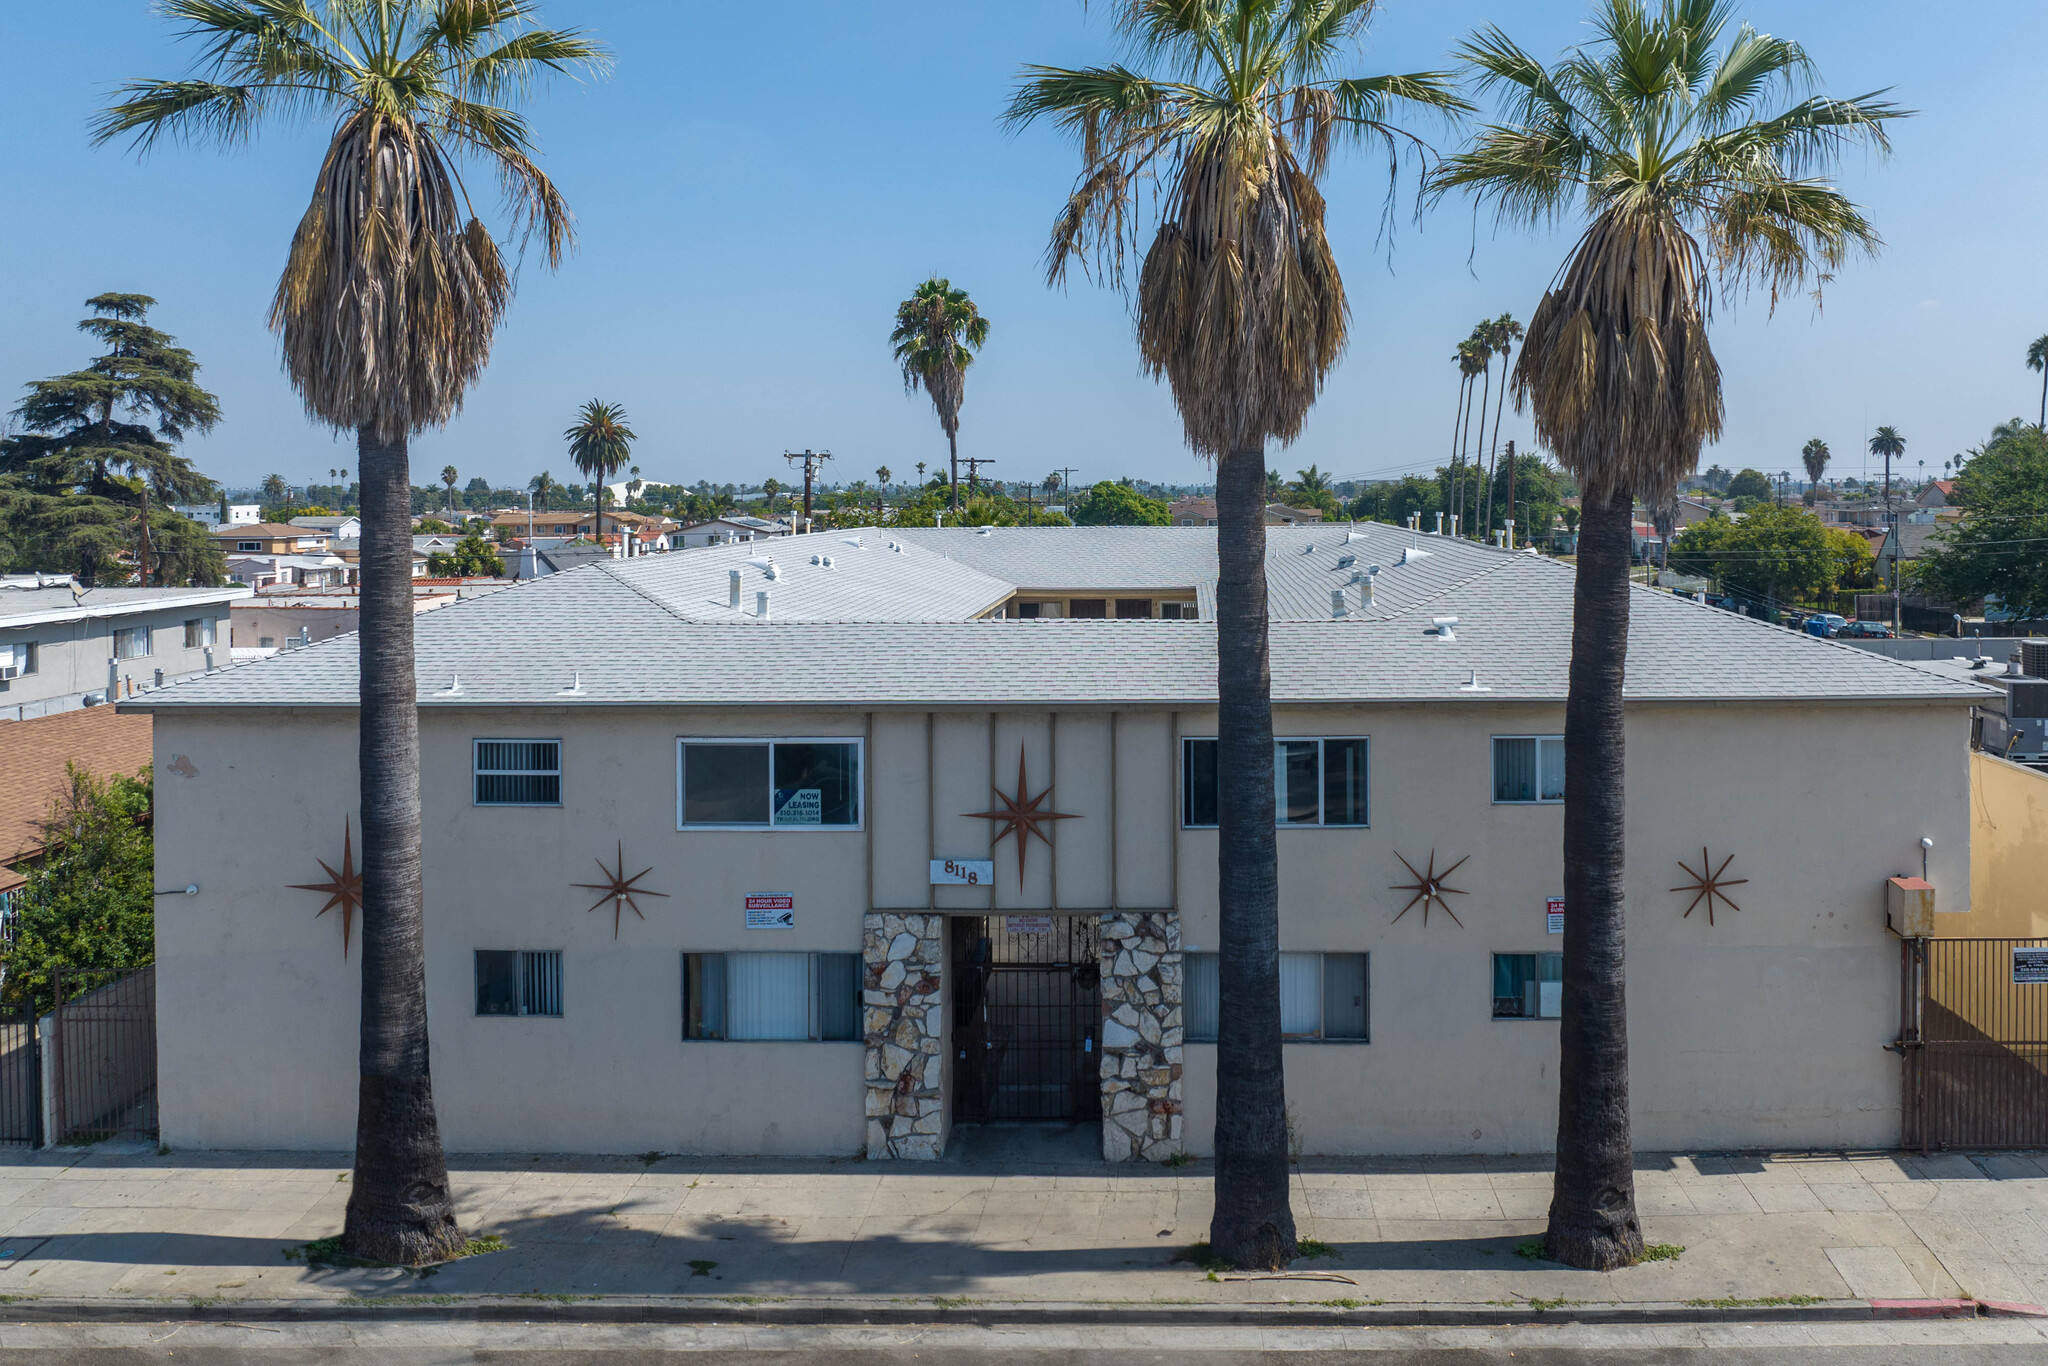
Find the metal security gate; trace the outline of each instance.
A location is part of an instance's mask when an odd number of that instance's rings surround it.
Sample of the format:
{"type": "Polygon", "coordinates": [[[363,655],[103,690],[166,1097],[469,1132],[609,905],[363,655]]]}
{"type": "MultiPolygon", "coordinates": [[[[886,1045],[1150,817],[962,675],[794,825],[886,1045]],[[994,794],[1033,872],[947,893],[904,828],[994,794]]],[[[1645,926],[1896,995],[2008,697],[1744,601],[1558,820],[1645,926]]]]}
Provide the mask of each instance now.
{"type": "Polygon", "coordinates": [[[1904,1060],[1903,1137],[1908,1148],[2034,1148],[2048,1146],[2048,939],[1909,939],[1902,942],[1903,1015],[1897,1048],[1904,1060]]]}
{"type": "Polygon", "coordinates": [[[1100,1016],[1096,923],[1092,917],[1021,915],[951,918],[955,1050],[954,1119],[962,1121],[1005,1120],[1073,1121],[1100,1118],[1097,1036],[1100,1016]]]}
{"type": "Polygon", "coordinates": [[[125,975],[112,971],[53,970],[52,983],[56,1004],[49,1019],[46,1062],[50,1075],[51,1142],[86,1143],[119,1136],[157,1137],[158,1128],[155,985],[153,965],[125,975]]]}
{"type": "Polygon", "coordinates": [[[39,1144],[41,1140],[41,1079],[38,1044],[33,1007],[26,1003],[0,1005],[0,1144],[39,1144]]]}

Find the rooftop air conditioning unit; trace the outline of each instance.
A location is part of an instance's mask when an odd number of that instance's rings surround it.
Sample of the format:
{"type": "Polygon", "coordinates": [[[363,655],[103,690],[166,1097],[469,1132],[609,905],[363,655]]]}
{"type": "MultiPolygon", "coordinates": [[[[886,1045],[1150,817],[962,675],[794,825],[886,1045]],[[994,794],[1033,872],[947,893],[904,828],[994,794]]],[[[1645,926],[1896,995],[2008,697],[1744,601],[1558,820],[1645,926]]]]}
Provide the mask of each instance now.
{"type": "Polygon", "coordinates": [[[2027,675],[2038,678],[2048,678],[2048,639],[2030,638],[2021,641],[2020,649],[2023,672],[2027,675]]]}

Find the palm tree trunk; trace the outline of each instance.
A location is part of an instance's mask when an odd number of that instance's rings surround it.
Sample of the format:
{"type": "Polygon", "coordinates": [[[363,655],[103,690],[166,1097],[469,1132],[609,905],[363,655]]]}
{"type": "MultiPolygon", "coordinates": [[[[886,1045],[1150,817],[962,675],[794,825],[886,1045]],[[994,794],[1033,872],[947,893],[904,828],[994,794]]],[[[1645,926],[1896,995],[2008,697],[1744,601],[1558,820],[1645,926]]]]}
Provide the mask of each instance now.
{"type": "MultiPolygon", "coordinates": [[[[1466,500],[1466,481],[1465,472],[1467,465],[1465,457],[1471,450],[1470,431],[1472,407],[1468,400],[1464,435],[1461,442],[1460,476],[1456,482],[1454,506],[1450,513],[1461,520],[1466,500]]],[[[1454,523],[1446,530],[1455,532],[1459,523],[1454,523]]],[[[1482,394],[1481,409],[1483,410],[1485,396],[1482,394]]]]}
{"type": "Polygon", "coordinates": [[[424,969],[418,714],[415,683],[408,454],[404,437],[385,442],[366,427],[358,432],[362,519],[359,691],[359,755],[362,873],[360,1076],[355,1166],[342,1243],[351,1255],[405,1266],[446,1259],[463,1244],[454,1214],[431,1088],[424,969]]]}
{"type": "Polygon", "coordinates": [[[2048,366],[2044,366],[2043,370],[2044,376],[2040,423],[2038,424],[2044,431],[2048,431],[2048,366]]]}
{"type": "Polygon", "coordinates": [[[1634,1197],[1628,1087],[1624,945],[1624,676],[1629,611],[1632,492],[1626,489],[1586,497],[1580,526],[1565,736],[1564,877],[1566,917],[1563,947],[1559,1114],[1554,1192],[1545,1242],[1545,1256],[1573,1267],[1603,1270],[1634,1263],[1644,1250],[1634,1197]]]}
{"type": "Polygon", "coordinates": [[[1253,447],[1219,461],[1217,494],[1219,579],[1217,588],[1218,718],[1220,788],[1218,892],[1220,932],[1214,1204],[1210,1241],[1215,1254],[1237,1267],[1279,1270],[1296,1255],[1296,1231],[1289,1204],[1289,1162],[1281,1037],[1274,773],[1265,556],[1265,470],[1262,450],[1253,447]]]}
{"type": "MultiPolygon", "coordinates": [[[[1499,429],[1504,411],[1504,403],[1510,377],[1512,348],[1504,345],[1502,351],[1503,377],[1502,393],[1496,397],[1492,447],[1490,451],[1490,465],[1492,469],[1489,475],[1486,494],[1485,523],[1490,535],[1491,527],[1494,489],[1497,477],[1497,449],[1499,445],[1499,429]]],[[[1505,516],[1508,520],[1513,518],[1513,508],[1511,500],[1505,516]]]]}
{"type": "Polygon", "coordinates": [[[950,487],[949,508],[957,512],[959,502],[957,432],[949,429],[947,433],[949,442],[949,481],[950,487]]]}
{"type": "MultiPolygon", "coordinates": [[[[1477,461],[1478,455],[1485,453],[1487,448],[1487,417],[1486,408],[1491,392],[1491,356],[1487,362],[1480,414],[1479,444],[1475,451],[1475,464],[1478,480],[1485,480],[1485,494],[1490,495],[1490,464],[1480,465],[1477,461]]],[[[1479,513],[1482,497],[1482,488],[1474,487],[1472,501],[1474,516],[1467,521],[1468,534],[1474,534],[1475,539],[1484,539],[1484,529],[1479,513]]]]}

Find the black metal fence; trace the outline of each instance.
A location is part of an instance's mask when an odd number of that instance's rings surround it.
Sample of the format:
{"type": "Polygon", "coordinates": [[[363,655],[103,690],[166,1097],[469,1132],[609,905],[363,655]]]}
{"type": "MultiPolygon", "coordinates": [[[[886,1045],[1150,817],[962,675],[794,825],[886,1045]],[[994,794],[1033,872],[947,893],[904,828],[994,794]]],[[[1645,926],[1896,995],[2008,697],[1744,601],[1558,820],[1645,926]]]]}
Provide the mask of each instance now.
{"type": "Polygon", "coordinates": [[[1903,1132],[1905,1146],[1925,1151],[1940,1148],[2032,1148],[2048,1146],[2048,939],[1910,939],[1902,942],[1903,1017],[1898,1047],[1904,1059],[1903,1132]]]}
{"type": "Polygon", "coordinates": [[[953,923],[955,1078],[955,1118],[962,1120],[1083,1120],[1099,1116],[1097,1033],[1100,1021],[1100,965],[1093,917],[1031,916],[955,917],[953,923]]]}
{"type": "Polygon", "coordinates": [[[0,1144],[40,1144],[42,1134],[41,1111],[42,1087],[36,1022],[32,1006],[26,1003],[0,1005],[0,1144]]]}
{"type": "Polygon", "coordinates": [[[44,1043],[49,1080],[49,1134],[53,1143],[86,1143],[119,1136],[156,1137],[158,1127],[156,1023],[154,966],[130,973],[54,969],[51,977],[55,1006],[48,1017],[44,1043]]]}

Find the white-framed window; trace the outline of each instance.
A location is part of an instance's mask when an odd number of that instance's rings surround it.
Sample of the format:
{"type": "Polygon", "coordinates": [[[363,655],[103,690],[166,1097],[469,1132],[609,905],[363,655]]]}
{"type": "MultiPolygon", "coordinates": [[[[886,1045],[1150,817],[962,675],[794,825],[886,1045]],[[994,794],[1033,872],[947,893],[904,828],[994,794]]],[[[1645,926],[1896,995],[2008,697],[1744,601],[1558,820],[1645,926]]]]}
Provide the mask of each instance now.
{"type": "Polygon", "coordinates": [[[237,552],[260,552],[263,548],[261,542],[256,540],[241,540],[237,542],[237,552]]]}
{"type": "MultiPolygon", "coordinates": [[[[1274,743],[1276,822],[1281,827],[1302,826],[1363,827],[1369,825],[1369,740],[1365,737],[1298,738],[1280,737],[1274,743]]],[[[1217,825],[1220,795],[1218,741],[1200,737],[1183,739],[1183,827],[1205,828],[1217,825]]]]}
{"type": "Polygon", "coordinates": [[[1561,1014],[1562,954],[1557,952],[1493,955],[1492,1016],[1497,1019],[1555,1019],[1561,1014]]]}
{"type": "Polygon", "coordinates": [[[0,654],[0,662],[6,662],[14,671],[16,676],[24,677],[36,674],[39,670],[39,642],[28,641],[15,643],[7,647],[4,654],[0,654]]]}
{"type": "Polygon", "coordinates": [[[1493,736],[1493,803],[1498,804],[1537,804],[1562,802],[1564,795],[1564,745],[1563,736],[1493,736]]]}
{"type": "Polygon", "coordinates": [[[216,619],[208,618],[186,619],[183,624],[183,646],[187,649],[211,648],[216,642],[216,619]]]}
{"type": "Polygon", "coordinates": [[[764,952],[686,953],[682,955],[682,1033],[685,1040],[761,1041],[856,1040],[862,1037],[859,998],[863,956],[854,953],[764,952]]]}
{"type": "Polygon", "coordinates": [[[1159,603],[1159,614],[1161,619],[1170,620],[1198,620],[1198,605],[1193,602],[1166,600],[1159,603]]]}
{"type": "Polygon", "coordinates": [[[678,742],[678,828],[857,829],[861,824],[862,741],[856,738],[810,737],[785,739],[682,738],[678,742]]]}
{"type": "MultiPolygon", "coordinates": [[[[1369,953],[1293,953],[1279,954],[1282,1035],[1290,1041],[1318,1041],[1369,1042],[1369,953]]],[[[1186,1039],[1195,1042],[1214,1042],[1219,1026],[1219,954],[1190,952],[1184,959],[1186,1039]]]]}
{"type": "Polygon", "coordinates": [[[145,625],[115,628],[113,632],[114,657],[121,659],[148,657],[151,653],[151,628],[145,625]]]}
{"type": "Polygon", "coordinates": [[[561,802],[561,741],[550,739],[477,739],[473,741],[473,804],[479,806],[559,806],[561,802]]]}
{"type": "Polygon", "coordinates": [[[476,950],[475,957],[476,1012],[477,1016],[513,1016],[562,1017],[562,951],[476,950]]]}

